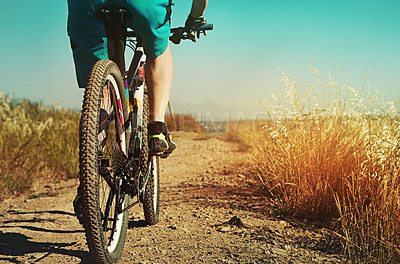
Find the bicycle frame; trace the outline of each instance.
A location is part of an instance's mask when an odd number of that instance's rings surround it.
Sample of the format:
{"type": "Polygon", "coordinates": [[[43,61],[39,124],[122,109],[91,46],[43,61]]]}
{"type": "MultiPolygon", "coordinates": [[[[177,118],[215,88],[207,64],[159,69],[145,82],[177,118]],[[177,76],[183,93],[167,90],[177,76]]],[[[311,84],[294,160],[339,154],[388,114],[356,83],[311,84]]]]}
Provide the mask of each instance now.
{"type": "MultiPolygon", "coordinates": [[[[145,88],[145,82],[144,65],[146,58],[144,52],[141,38],[132,31],[127,31],[125,20],[130,14],[123,9],[100,9],[97,16],[102,20],[105,27],[108,43],[110,59],[117,64],[121,72],[124,82],[125,94],[128,104],[129,119],[125,121],[121,119],[121,125],[129,135],[129,140],[128,151],[126,154],[128,160],[126,169],[122,176],[123,180],[122,192],[130,194],[131,196],[138,195],[138,200],[124,209],[120,203],[119,209],[121,213],[127,210],[143,200],[144,192],[151,169],[151,163],[147,166],[147,170],[144,175],[140,175],[141,160],[140,156],[143,145],[142,146],[143,107],[145,88]],[[125,70],[125,52],[126,46],[130,47],[135,51],[131,62],[128,71],[125,70]]],[[[118,105],[121,112],[122,106],[118,101],[118,105]]]]}
{"type": "Polygon", "coordinates": [[[143,50],[143,46],[140,37],[135,36],[133,32],[129,32],[131,36],[136,37],[136,46],[133,58],[130,65],[129,69],[127,73],[124,77],[125,90],[130,109],[131,125],[129,131],[137,137],[130,138],[134,140],[130,146],[130,151],[132,151],[136,148],[141,150],[142,144],[141,140],[136,140],[141,138],[141,130],[142,122],[141,118],[143,115],[143,100],[145,85],[144,79],[145,77],[144,65],[146,58],[143,50]],[[136,75],[136,79],[134,78],[136,75]]]}

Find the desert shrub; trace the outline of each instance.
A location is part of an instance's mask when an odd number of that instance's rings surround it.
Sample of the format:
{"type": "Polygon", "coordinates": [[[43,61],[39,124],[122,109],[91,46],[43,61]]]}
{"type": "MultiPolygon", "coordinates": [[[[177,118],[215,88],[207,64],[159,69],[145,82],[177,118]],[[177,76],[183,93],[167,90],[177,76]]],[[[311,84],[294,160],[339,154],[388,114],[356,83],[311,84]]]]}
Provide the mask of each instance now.
{"type": "Polygon", "coordinates": [[[205,131],[204,127],[200,125],[196,119],[190,114],[175,114],[173,117],[171,114],[167,114],[165,120],[168,126],[169,131],[170,130],[181,131],[192,131],[202,133],[206,132],[205,131]]]}
{"type": "Polygon", "coordinates": [[[368,92],[368,85],[366,81],[357,92],[347,83],[340,86],[330,74],[327,81],[321,81],[316,71],[308,83],[309,89],[306,98],[302,101],[297,93],[296,82],[282,72],[282,80],[285,85],[285,100],[281,104],[275,97],[274,104],[265,104],[271,120],[251,135],[247,132],[245,137],[257,138],[251,142],[245,138],[240,141],[252,143],[253,155],[253,164],[265,194],[279,206],[279,211],[298,218],[336,223],[346,243],[346,251],[353,260],[371,263],[398,263],[400,259],[400,233],[399,158],[399,129],[396,109],[394,103],[382,101],[368,92]],[[323,104],[324,99],[329,97],[335,98],[332,102],[323,104]]]}
{"type": "Polygon", "coordinates": [[[42,178],[47,178],[53,180],[77,176],[78,172],[78,127],[79,113],[59,108],[60,109],[45,107],[41,104],[33,103],[25,99],[18,103],[12,103],[12,97],[0,93],[0,150],[2,154],[0,161],[0,187],[3,190],[0,196],[0,199],[11,195],[18,194],[30,189],[33,182],[42,178]]]}

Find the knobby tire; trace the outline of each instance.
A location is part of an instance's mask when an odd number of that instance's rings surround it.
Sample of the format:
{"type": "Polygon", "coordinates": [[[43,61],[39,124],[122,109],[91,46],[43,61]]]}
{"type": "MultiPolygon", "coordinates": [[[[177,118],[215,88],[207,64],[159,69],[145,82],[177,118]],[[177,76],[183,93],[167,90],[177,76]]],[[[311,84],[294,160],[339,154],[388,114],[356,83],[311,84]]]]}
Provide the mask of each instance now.
{"type": "Polygon", "coordinates": [[[150,175],[149,175],[145,190],[145,194],[143,200],[143,206],[145,218],[145,222],[149,225],[155,225],[159,220],[159,157],[150,157],[150,161],[148,158],[149,156],[148,141],[148,134],[147,125],[149,121],[149,102],[147,88],[146,86],[143,99],[143,134],[142,138],[143,142],[143,146],[141,154],[141,173],[145,174],[150,167],[150,175]]]}
{"type": "Polygon", "coordinates": [[[126,159],[129,138],[127,133],[122,133],[124,126],[119,126],[121,117],[124,121],[128,121],[128,110],[122,77],[117,65],[109,60],[100,60],[93,67],[89,75],[85,91],[82,112],[80,134],[80,179],[83,190],[83,205],[84,217],[83,221],[89,249],[96,263],[115,263],[120,259],[124,246],[127,229],[129,211],[120,214],[116,214],[118,201],[122,201],[123,207],[129,205],[129,195],[119,195],[119,191],[114,191],[106,181],[113,181],[117,187],[120,181],[118,177],[123,170],[126,159]],[[121,111],[117,100],[119,92],[121,111]],[[108,90],[110,100],[106,99],[108,90]]]}

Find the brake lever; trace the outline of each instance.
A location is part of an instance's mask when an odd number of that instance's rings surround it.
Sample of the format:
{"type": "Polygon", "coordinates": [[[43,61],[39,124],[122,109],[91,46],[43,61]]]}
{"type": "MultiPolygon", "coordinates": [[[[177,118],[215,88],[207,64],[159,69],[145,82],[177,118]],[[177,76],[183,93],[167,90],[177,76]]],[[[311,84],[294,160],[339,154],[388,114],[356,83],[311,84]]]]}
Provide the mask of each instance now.
{"type": "Polygon", "coordinates": [[[195,32],[191,30],[191,31],[186,32],[186,39],[189,39],[193,41],[191,42],[196,42],[196,37],[195,32]]]}
{"type": "Polygon", "coordinates": [[[199,27],[194,30],[185,31],[185,28],[181,27],[181,28],[174,29],[175,31],[169,39],[175,44],[180,44],[181,40],[184,39],[189,39],[193,41],[191,42],[196,42],[196,34],[199,32],[205,34],[205,31],[214,29],[213,28],[213,24],[206,24],[204,25],[199,27]]]}
{"type": "Polygon", "coordinates": [[[183,28],[178,29],[175,33],[174,31],[173,35],[169,38],[174,44],[180,44],[181,40],[182,38],[183,40],[183,28]]]}

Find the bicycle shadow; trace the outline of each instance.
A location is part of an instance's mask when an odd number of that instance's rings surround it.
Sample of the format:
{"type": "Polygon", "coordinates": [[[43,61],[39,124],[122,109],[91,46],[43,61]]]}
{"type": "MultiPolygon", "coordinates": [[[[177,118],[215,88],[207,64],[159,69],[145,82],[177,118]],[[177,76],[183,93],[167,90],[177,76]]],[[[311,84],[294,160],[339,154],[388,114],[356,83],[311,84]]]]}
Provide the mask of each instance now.
{"type": "Polygon", "coordinates": [[[45,213],[52,214],[58,214],[63,215],[74,216],[75,218],[75,214],[73,213],[63,211],[59,210],[45,211],[23,212],[12,210],[8,210],[7,213],[12,214],[18,215],[31,214],[36,214],[40,213],[41,214],[45,213]]]}
{"type": "MultiPolygon", "coordinates": [[[[22,225],[12,225],[8,226],[4,226],[0,227],[0,229],[15,228],[20,228],[29,230],[34,231],[42,232],[57,233],[81,233],[84,231],[82,230],[52,230],[34,226],[22,225]]],[[[48,211],[20,212],[18,211],[10,210],[6,213],[9,213],[11,215],[21,215],[38,214],[42,215],[46,213],[49,214],[57,214],[71,216],[75,217],[75,214],[63,211],[58,210],[48,211]]],[[[4,224],[27,223],[37,223],[50,222],[54,222],[57,220],[53,219],[50,219],[34,217],[33,218],[23,219],[14,219],[1,222],[4,224]]]]}
{"type": "MultiPolygon", "coordinates": [[[[37,218],[35,217],[27,219],[14,219],[1,222],[8,225],[0,227],[0,262],[7,261],[10,263],[21,263],[18,257],[23,257],[29,254],[36,254],[30,256],[30,263],[39,263],[44,259],[53,254],[59,254],[78,258],[81,263],[93,263],[89,252],[81,250],[69,249],[65,248],[78,244],[79,242],[60,243],[46,242],[39,242],[35,241],[30,237],[25,234],[11,231],[12,232],[6,232],[7,229],[14,228],[12,229],[19,228],[27,230],[39,232],[54,233],[54,235],[61,234],[81,233],[84,230],[56,230],[48,229],[31,225],[29,224],[36,223],[41,224],[47,222],[54,222],[54,219],[37,218]],[[44,253],[38,257],[38,253],[44,253]]],[[[23,212],[9,211],[10,214],[19,214],[23,215],[43,213],[67,215],[74,215],[67,212],[54,210],[56,211],[30,212],[23,212]]]]}
{"type": "Polygon", "coordinates": [[[81,261],[81,263],[91,263],[92,260],[88,252],[67,249],[63,248],[76,244],[78,242],[68,243],[47,243],[30,241],[31,238],[23,234],[17,233],[6,233],[0,232],[0,254],[6,257],[0,257],[0,260],[6,260],[12,263],[21,263],[15,257],[19,256],[23,256],[27,254],[38,253],[45,253],[44,255],[34,261],[35,262],[39,262],[44,259],[51,254],[58,254],[72,256],[79,258],[81,261]]]}

